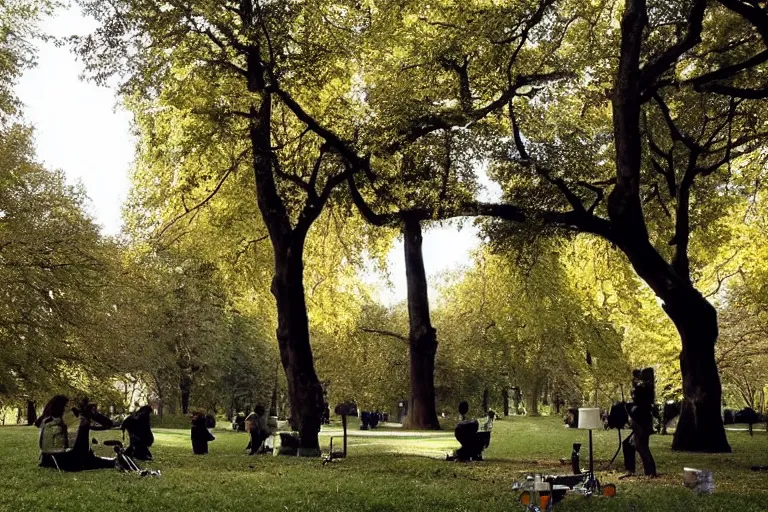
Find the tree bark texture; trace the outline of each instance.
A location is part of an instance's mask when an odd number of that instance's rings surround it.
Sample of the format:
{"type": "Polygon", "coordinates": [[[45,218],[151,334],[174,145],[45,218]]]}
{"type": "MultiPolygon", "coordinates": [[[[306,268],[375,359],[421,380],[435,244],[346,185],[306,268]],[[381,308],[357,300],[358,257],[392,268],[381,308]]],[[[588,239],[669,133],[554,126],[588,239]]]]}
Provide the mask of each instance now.
{"type": "Polygon", "coordinates": [[[672,445],[674,450],[712,452],[731,452],[726,435],[721,414],[722,390],[715,354],[715,345],[718,335],[717,316],[714,307],[693,288],[690,299],[666,303],[665,310],[675,324],[682,340],[682,350],[680,354],[680,362],[683,384],[683,402],[672,445]]]}
{"type": "Polygon", "coordinates": [[[541,387],[540,382],[536,381],[530,393],[528,393],[529,399],[529,407],[527,411],[527,416],[539,416],[538,405],[541,392],[540,387],[541,387]]]}
{"type": "Polygon", "coordinates": [[[318,432],[320,428],[323,401],[322,388],[314,368],[303,283],[303,265],[300,259],[286,255],[275,260],[275,274],[272,285],[272,292],[276,299],[278,314],[277,336],[281,360],[287,379],[289,397],[294,428],[298,430],[301,439],[300,456],[319,456],[318,432]]]}
{"type": "Polygon", "coordinates": [[[434,373],[437,344],[436,330],[431,325],[428,297],[428,290],[422,250],[422,230],[419,222],[406,220],[403,227],[405,262],[407,282],[409,325],[410,376],[411,390],[410,405],[405,427],[413,429],[440,429],[435,407],[434,373]]]}

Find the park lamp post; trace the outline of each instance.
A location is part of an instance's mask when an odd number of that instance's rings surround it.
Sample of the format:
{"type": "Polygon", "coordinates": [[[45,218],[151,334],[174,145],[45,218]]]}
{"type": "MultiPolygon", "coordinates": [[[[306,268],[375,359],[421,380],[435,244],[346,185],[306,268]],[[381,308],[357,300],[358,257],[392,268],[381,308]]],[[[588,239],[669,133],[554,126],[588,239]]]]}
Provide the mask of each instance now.
{"type": "Polygon", "coordinates": [[[594,473],[593,446],[593,435],[592,431],[603,427],[600,417],[600,412],[599,408],[580,408],[578,418],[578,429],[589,430],[589,474],[586,486],[589,491],[597,491],[597,484],[594,473]]]}

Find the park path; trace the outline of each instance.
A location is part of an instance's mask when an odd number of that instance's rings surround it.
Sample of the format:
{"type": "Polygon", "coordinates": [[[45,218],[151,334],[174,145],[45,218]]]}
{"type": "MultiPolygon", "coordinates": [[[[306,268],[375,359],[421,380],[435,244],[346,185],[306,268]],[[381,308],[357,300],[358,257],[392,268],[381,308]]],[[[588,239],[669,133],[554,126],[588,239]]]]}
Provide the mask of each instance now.
{"type": "MultiPolygon", "coordinates": [[[[454,433],[443,431],[414,431],[380,430],[376,429],[368,430],[360,430],[357,428],[349,428],[347,432],[348,437],[362,437],[407,438],[452,438],[454,433]]],[[[321,430],[321,434],[332,435],[343,435],[343,430],[339,427],[331,427],[323,426],[321,430]]],[[[385,428],[397,427],[398,424],[384,424],[385,428]]]]}

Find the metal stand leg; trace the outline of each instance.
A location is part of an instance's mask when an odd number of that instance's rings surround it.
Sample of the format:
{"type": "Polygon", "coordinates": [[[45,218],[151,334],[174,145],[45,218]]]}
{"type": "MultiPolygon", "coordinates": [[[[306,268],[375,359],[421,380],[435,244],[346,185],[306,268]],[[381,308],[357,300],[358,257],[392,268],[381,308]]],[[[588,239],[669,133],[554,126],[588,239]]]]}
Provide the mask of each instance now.
{"type": "Polygon", "coordinates": [[[594,492],[596,491],[596,484],[594,472],[593,446],[593,433],[591,429],[589,431],[589,472],[588,489],[594,492]]]}

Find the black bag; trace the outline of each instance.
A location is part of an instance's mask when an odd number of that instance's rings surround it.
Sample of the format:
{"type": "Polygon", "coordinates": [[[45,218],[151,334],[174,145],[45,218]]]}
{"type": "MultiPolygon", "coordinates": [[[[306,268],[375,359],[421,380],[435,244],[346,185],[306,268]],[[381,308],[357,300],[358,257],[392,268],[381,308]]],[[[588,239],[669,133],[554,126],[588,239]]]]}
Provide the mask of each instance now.
{"type": "Polygon", "coordinates": [[[627,411],[626,402],[620,402],[613,405],[610,410],[608,417],[608,428],[623,429],[628,424],[629,418],[627,411]]]}

